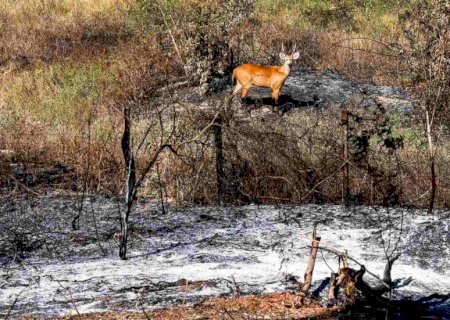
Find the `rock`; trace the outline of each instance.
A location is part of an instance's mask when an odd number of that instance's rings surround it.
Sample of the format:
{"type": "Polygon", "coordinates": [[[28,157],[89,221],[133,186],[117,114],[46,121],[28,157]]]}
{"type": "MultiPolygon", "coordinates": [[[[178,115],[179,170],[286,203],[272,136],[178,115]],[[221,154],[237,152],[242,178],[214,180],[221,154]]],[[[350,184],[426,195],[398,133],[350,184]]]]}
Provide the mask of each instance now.
{"type": "Polygon", "coordinates": [[[262,107],[257,109],[251,110],[250,114],[252,118],[253,117],[257,117],[259,118],[267,116],[273,114],[271,108],[264,106],[262,107]]]}
{"type": "Polygon", "coordinates": [[[409,100],[395,98],[382,96],[377,96],[375,99],[375,103],[380,105],[384,107],[384,108],[393,109],[398,109],[398,111],[411,112],[412,110],[412,105],[411,101],[407,101],[409,100]]]}

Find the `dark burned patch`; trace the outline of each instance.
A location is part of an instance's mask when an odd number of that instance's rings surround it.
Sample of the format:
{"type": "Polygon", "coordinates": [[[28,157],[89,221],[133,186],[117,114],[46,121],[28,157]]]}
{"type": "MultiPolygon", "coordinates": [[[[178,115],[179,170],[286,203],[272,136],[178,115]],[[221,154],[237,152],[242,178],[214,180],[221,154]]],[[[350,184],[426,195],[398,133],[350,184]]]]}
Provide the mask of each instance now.
{"type": "Polygon", "coordinates": [[[159,235],[163,234],[167,234],[175,232],[175,229],[179,228],[177,227],[162,226],[157,228],[150,230],[150,234],[154,234],[155,235],[159,234],[159,235]]]}
{"type": "Polygon", "coordinates": [[[0,186],[0,191],[8,192],[18,188],[28,190],[29,187],[37,190],[42,187],[47,189],[50,185],[62,188],[72,189],[74,187],[73,183],[75,180],[75,173],[73,169],[63,164],[59,163],[43,166],[39,164],[33,165],[25,165],[23,162],[12,161],[5,163],[8,167],[9,175],[5,176],[0,186]]]}
{"type": "Polygon", "coordinates": [[[124,38],[123,37],[117,30],[111,31],[113,32],[106,30],[96,30],[95,32],[91,31],[90,32],[86,32],[81,36],[80,40],[81,44],[86,45],[101,45],[116,46],[118,43],[120,38],[124,38]]]}
{"type": "Polygon", "coordinates": [[[284,114],[291,110],[295,108],[308,107],[318,107],[320,102],[319,97],[315,95],[314,99],[310,100],[306,99],[296,99],[291,96],[287,94],[279,95],[279,99],[276,105],[272,97],[253,97],[249,96],[242,99],[242,105],[250,108],[250,110],[253,110],[263,106],[267,106],[271,107],[274,112],[280,112],[284,114]]]}
{"type": "Polygon", "coordinates": [[[218,220],[215,217],[208,214],[200,214],[199,217],[198,221],[211,221],[218,220]]]}
{"type": "MultiPolygon", "coordinates": [[[[256,256],[251,256],[247,257],[239,256],[221,255],[206,253],[198,253],[192,254],[187,256],[186,263],[190,263],[194,262],[199,263],[215,263],[224,264],[222,265],[225,269],[228,264],[240,263],[245,264],[254,264],[260,262],[256,256]]],[[[218,266],[217,269],[221,269],[218,266]]]]}
{"type": "Polygon", "coordinates": [[[71,236],[69,240],[77,244],[78,245],[85,246],[90,244],[96,240],[95,237],[82,234],[73,234],[75,235],[71,236]]]}

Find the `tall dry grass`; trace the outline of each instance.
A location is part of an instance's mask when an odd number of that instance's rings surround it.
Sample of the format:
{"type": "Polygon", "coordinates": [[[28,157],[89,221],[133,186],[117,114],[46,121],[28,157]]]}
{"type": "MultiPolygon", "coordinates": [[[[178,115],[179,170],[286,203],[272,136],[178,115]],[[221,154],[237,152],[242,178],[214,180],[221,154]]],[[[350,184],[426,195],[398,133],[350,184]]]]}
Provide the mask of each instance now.
{"type": "Polygon", "coordinates": [[[72,1],[60,0],[5,0],[0,5],[0,61],[3,65],[8,63],[9,68],[26,65],[36,60],[51,61],[65,56],[84,47],[107,47],[116,43],[120,37],[126,36],[126,12],[133,1],[123,1],[97,0],[86,1],[78,0],[72,1]]]}

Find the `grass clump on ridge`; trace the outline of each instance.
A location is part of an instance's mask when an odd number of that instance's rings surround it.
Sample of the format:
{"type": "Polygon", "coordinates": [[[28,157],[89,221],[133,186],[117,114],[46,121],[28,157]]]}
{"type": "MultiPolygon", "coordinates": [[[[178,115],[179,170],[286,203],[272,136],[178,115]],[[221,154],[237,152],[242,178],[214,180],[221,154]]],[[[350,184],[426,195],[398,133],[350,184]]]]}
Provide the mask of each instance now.
{"type": "Polygon", "coordinates": [[[19,73],[9,82],[9,86],[4,91],[3,96],[8,107],[25,117],[28,115],[40,120],[51,126],[76,125],[76,120],[81,121],[85,120],[83,114],[91,108],[102,90],[102,85],[107,85],[108,83],[99,79],[105,76],[103,64],[101,60],[97,60],[90,63],[79,66],[71,65],[42,65],[32,70],[26,70],[19,73]]]}

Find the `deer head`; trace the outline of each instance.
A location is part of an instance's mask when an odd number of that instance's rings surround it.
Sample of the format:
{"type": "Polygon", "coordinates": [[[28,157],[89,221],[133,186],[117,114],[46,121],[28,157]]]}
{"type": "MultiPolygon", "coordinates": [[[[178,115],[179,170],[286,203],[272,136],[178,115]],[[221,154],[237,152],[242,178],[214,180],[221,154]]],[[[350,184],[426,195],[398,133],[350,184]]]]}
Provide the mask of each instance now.
{"type": "Polygon", "coordinates": [[[296,53],[296,44],[294,44],[292,52],[292,54],[285,54],[284,46],[282,43],[282,48],[280,53],[279,55],[280,59],[284,61],[283,65],[287,65],[289,66],[292,62],[294,60],[298,59],[300,54],[299,54],[298,50],[296,53]]]}

